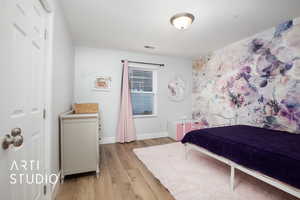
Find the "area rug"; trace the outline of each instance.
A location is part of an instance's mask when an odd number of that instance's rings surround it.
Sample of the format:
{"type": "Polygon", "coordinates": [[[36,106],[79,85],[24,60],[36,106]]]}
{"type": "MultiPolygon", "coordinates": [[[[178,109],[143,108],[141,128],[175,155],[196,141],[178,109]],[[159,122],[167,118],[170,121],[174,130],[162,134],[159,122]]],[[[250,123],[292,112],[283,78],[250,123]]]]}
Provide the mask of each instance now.
{"type": "Polygon", "coordinates": [[[252,177],[236,170],[235,186],[235,190],[231,191],[229,183],[230,172],[230,168],[226,165],[199,152],[192,150],[191,149],[186,160],[185,155],[185,151],[184,146],[180,143],[169,144],[135,149],[133,150],[137,156],[152,173],[169,191],[176,200],[291,200],[297,199],[284,192],[277,189],[252,177]]]}

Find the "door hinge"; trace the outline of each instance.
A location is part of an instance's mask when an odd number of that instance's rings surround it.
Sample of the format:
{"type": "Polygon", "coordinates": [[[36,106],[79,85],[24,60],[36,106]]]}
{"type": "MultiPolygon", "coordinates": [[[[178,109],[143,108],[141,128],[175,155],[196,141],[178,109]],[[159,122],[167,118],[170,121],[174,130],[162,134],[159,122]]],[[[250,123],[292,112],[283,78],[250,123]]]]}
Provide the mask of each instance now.
{"type": "Polygon", "coordinates": [[[44,185],[43,188],[43,194],[46,195],[47,193],[47,185],[44,185]]]}
{"type": "Polygon", "coordinates": [[[46,119],[46,109],[43,109],[43,119],[46,119]]]}

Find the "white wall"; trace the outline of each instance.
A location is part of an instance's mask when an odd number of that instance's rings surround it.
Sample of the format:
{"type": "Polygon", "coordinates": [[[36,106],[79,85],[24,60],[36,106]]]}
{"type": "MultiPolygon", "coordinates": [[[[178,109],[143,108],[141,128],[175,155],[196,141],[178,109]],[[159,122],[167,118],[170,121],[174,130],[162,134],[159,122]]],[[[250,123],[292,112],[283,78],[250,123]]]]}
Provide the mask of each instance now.
{"type": "Polygon", "coordinates": [[[50,117],[49,124],[49,135],[45,138],[49,138],[50,142],[49,152],[50,160],[48,164],[49,169],[51,173],[59,173],[59,115],[64,112],[70,110],[73,102],[74,74],[74,61],[75,51],[73,44],[66,21],[61,8],[57,0],[53,0],[54,10],[54,15],[52,19],[52,33],[49,34],[50,36],[49,40],[53,40],[50,46],[52,46],[52,52],[50,52],[50,60],[51,64],[48,73],[50,80],[49,88],[46,88],[51,92],[47,95],[50,100],[49,104],[49,111],[47,117],[50,117]]]}
{"type": "Polygon", "coordinates": [[[149,62],[164,63],[166,66],[158,71],[158,117],[152,118],[143,118],[135,119],[135,123],[137,130],[138,138],[142,138],[156,136],[161,136],[167,132],[167,120],[177,119],[183,116],[191,117],[191,92],[192,70],[192,61],[190,60],[173,57],[158,56],[154,55],[106,49],[98,49],[82,47],[77,47],[75,55],[75,103],[86,102],[98,102],[100,106],[100,110],[102,123],[102,138],[104,138],[104,142],[114,142],[114,138],[116,134],[116,129],[117,125],[121,90],[122,66],[120,60],[125,59],[149,62]],[[187,98],[181,103],[171,102],[168,98],[167,87],[169,80],[178,74],[188,81],[189,89],[187,98]],[[102,92],[92,90],[93,78],[99,75],[112,76],[112,88],[110,92],[102,92]]]}

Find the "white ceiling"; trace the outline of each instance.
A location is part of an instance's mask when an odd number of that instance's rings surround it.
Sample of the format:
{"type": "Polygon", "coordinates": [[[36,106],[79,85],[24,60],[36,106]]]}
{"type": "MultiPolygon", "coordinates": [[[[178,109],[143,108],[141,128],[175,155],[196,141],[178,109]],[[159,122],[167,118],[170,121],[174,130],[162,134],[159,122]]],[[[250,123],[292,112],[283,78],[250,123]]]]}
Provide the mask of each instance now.
{"type": "Polygon", "coordinates": [[[64,10],[66,16],[71,29],[72,36],[76,44],[94,47],[114,48],[118,49],[152,53],[156,54],[178,56],[194,58],[212,51],[266,29],[286,20],[300,16],[300,0],[105,0],[61,0],[64,10]],[[179,12],[189,12],[195,15],[195,20],[189,29],[182,31],[175,29],[169,22],[170,17],[179,12]],[[156,46],[155,50],[144,49],[144,45],[156,46]]]}

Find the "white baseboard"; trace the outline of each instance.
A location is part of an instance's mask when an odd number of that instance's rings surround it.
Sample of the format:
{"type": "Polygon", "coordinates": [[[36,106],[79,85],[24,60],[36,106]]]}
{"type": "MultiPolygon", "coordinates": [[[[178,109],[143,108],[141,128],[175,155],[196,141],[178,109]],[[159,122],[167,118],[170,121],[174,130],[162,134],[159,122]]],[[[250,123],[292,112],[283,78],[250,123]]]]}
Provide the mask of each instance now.
{"type": "Polygon", "coordinates": [[[115,137],[104,137],[99,141],[101,145],[102,144],[110,144],[115,143],[116,139],[115,137]]]}
{"type": "Polygon", "coordinates": [[[137,140],[141,140],[150,139],[156,138],[167,137],[168,135],[168,133],[166,132],[160,132],[158,133],[142,134],[137,134],[137,140]]]}
{"type": "MultiPolygon", "coordinates": [[[[141,140],[157,138],[166,137],[168,136],[168,132],[159,132],[157,133],[140,134],[137,134],[137,140],[141,140]]],[[[107,144],[116,143],[116,138],[114,137],[105,137],[101,139],[100,144],[107,144]]]]}
{"type": "Polygon", "coordinates": [[[52,185],[51,189],[50,190],[51,194],[51,198],[49,199],[54,200],[55,200],[56,197],[58,193],[60,185],[60,182],[61,172],[59,172],[58,175],[59,178],[55,185],[52,185]]]}

